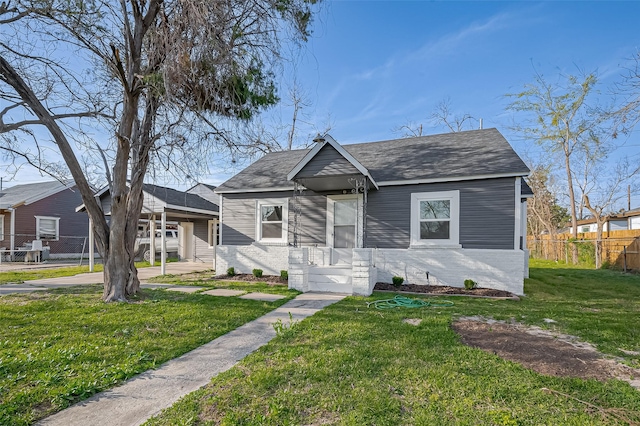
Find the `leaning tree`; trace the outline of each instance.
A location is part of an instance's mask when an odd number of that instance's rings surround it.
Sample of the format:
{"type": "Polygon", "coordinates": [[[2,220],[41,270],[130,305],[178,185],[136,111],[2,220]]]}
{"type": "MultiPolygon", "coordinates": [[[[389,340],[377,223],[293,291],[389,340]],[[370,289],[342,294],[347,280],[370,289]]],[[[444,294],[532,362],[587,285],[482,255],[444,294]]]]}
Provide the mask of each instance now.
{"type": "Polygon", "coordinates": [[[169,168],[203,163],[210,148],[228,143],[234,138],[225,129],[227,123],[249,120],[262,109],[276,103],[275,73],[283,43],[301,43],[307,39],[316,0],[72,0],[19,0],[0,5],[0,146],[6,154],[24,160],[48,174],[59,176],[60,164],[52,160],[47,150],[55,148],[76,183],[94,227],[97,248],[104,261],[104,301],[122,301],[139,290],[133,250],[142,203],[143,181],[152,165],[169,168]],[[110,221],[106,220],[87,178],[97,168],[90,158],[99,158],[111,194],[110,221]],[[105,129],[110,138],[100,137],[100,129],[105,129]],[[47,138],[53,142],[52,146],[44,145],[47,138]]]}

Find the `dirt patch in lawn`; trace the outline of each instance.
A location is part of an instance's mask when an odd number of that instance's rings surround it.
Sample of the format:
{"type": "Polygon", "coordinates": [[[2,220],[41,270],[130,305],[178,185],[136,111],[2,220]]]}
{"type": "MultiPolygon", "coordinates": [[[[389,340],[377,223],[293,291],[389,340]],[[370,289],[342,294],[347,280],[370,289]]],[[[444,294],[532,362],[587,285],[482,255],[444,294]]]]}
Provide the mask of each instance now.
{"type": "Polygon", "coordinates": [[[400,293],[404,292],[413,293],[442,294],[443,295],[467,295],[489,297],[516,297],[515,295],[507,291],[484,288],[476,288],[468,290],[464,288],[445,286],[405,284],[396,287],[392,284],[388,283],[379,282],[375,285],[374,290],[383,291],[391,291],[400,293]]]}
{"type": "Polygon", "coordinates": [[[463,343],[497,355],[504,359],[516,362],[539,373],[552,376],[572,377],[605,381],[613,378],[626,381],[636,388],[640,390],[640,370],[634,369],[611,359],[607,359],[592,346],[586,343],[580,342],[575,337],[551,332],[535,327],[528,327],[521,324],[500,322],[473,317],[461,319],[452,324],[452,328],[460,335],[463,343]]]}

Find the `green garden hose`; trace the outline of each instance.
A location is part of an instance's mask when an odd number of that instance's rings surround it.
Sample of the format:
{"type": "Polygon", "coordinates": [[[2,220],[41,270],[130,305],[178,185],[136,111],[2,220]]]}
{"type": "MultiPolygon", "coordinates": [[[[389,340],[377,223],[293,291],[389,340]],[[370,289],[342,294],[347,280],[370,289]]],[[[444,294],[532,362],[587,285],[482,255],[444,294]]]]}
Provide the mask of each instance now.
{"type": "Polygon", "coordinates": [[[367,302],[367,307],[373,306],[378,309],[408,308],[418,308],[430,306],[431,307],[449,307],[454,305],[453,301],[444,300],[435,302],[433,301],[422,299],[413,299],[398,295],[391,299],[377,300],[373,302],[367,302]]]}

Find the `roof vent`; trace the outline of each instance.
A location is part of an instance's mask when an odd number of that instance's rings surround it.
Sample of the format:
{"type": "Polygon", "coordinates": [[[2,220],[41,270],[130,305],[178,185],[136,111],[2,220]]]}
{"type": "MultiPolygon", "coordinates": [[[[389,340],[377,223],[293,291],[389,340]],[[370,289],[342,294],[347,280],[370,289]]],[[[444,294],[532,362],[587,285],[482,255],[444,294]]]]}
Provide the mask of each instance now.
{"type": "Polygon", "coordinates": [[[313,142],[320,143],[324,143],[326,141],[325,138],[318,133],[316,137],[313,140],[313,142]]]}

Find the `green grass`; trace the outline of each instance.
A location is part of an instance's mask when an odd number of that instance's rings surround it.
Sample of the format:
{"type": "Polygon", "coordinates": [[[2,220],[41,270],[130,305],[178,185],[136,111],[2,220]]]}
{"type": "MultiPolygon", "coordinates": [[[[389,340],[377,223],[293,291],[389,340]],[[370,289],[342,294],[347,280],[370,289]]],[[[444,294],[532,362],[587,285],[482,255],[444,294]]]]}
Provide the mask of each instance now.
{"type": "MultiPolygon", "coordinates": [[[[57,267],[15,271],[0,272],[0,285],[11,283],[21,283],[25,281],[40,279],[72,276],[83,273],[89,273],[89,266],[68,266],[66,267],[57,267]]],[[[135,262],[136,268],[143,268],[151,266],[150,262],[144,261],[140,262],[135,262]]],[[[94,272],[103,272],[103,264],[94,264],[94,272]]],[[[159,266],[161,262],[155,262],[155,264],[159,266]]]]}
{"type": "MultiPolygon", "coordinates": [[[[106,304],[100,301],[102,286],[92,285],[52,291],[0,297],[0,425],[27,425],[100,391],[114,386],[135,375],[195,348],[281,305],[286,299],[272,303],[240,299],[154,290],[146,290],[132,303],[118,303],[106,304]]],[[[298,292],[284,291],[290,298],[298,292]]]]}
{"type": "Polygon", "coordinates": [[[628,364],[640,367],[640,357],[626,355],[618,349],[640,350],[640,276],[610,271],[573,268],[549,262],[532,262],[531,275],[525,286],[526,297],[519,301],[448,297],[456,303],[453,307],[379,311],[367,307],[366,301],[389,298],[389,294],[376,293],[370,298],[350,297],[295,325],[232,369],[214,378],[209,386],[185,397],[162,415],[149,421],[149,425],[217,424],[226,425],[294,425],[317,424],[357,425],[478,425],[577,425],[626,424],[616,414],[640,423],[640,392],[624,381],[612,380],[607,382],[544,376],[492,354],[463,345],[449,326],[458,316],[479,315],[501,319],[514,318],[518,321],[575,335],[594,344],[604,353],[623,357],[628,364]],[[405,318],[423,319],[418,327],[401,322],[405,318]],[[556,324],[547,324],[543,318],[555,319],[556,324]],[[581,401],[600,407],[601,411],[591,408],[581,401]],[[544,389],[551,389],[571,397],[549,392],[544,389]]]}

